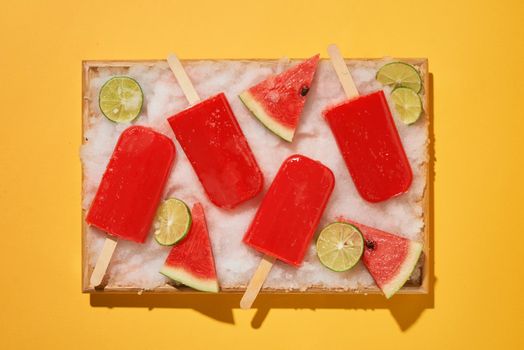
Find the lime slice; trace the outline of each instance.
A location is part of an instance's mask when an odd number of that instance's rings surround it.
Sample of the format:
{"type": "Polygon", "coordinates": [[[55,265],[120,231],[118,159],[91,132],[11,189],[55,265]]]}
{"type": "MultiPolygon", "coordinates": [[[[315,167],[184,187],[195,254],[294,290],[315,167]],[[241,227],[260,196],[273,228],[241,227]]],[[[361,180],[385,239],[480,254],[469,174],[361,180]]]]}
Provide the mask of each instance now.
{"type": "Polygon", "coordinates": [[[376,76],[376,80],[380,82],[385,85],[388,85],[394,87],[404,87],[412,89],[416,93],[420,92],[422,86],[422,82],[420,76],[418,72],[413,66],[406,63],[400,62],[392,62],[394,63],[389,63],[381,67],[376,76]]]}
{"type": "Polygon", "coordinates": [[[143,94],[140,86],[134,79],[123,76],[114,77],[107,81],[102,87],[99,93],[99,105],[102,112],[109,120],[122,123],[125,122],[130,122],[138,116],[141,110],[143,102],[143,94]]]}
{"type": "Polygon", "coordinates": [[[191,226],[191,217],[190,210],[184,202],[175,198],[171,198],[162,203],[157,212],[154,225],[155,229],[154,236],[157,242],[162,245],[173,245],[183,239],[187,234],[191,226]]]}
{"type": "Polygon", "coordinates": [[[349,270],[357,264],[363,254],[364,246],[364,240],[362,235],[356,227],[346,223],[337,222],[327,225],[321,232],[316,243],[317,249],[317,254],[322,264],[334,271],[340,272],[349,270]]]}
{"type": "Polygon", "coordinates": [[[421,114],[423,110],[422,101],[419,95],[412,90],[408,88],[399,87],[395,89],[391,94],[391,98],[394,103],[396,109],[402,122],[406,124],[411,124],[417,121],[421,114]]]}

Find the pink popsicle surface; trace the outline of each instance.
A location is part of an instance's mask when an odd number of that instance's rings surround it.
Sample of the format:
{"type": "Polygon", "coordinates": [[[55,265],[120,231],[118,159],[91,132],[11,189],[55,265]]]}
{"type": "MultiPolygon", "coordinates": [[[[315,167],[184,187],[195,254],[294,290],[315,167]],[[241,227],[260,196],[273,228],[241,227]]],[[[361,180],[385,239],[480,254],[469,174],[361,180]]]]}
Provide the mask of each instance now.
{"type": "Polygon", "coordinates": [[[299,266],[302,262],[334,186],[334,176],[330,169],[318,162],[301,155],[293,155],[284,161],[262,202],[244,238],[246,244],[267,255],[272,256],[294,266],[299,266]]]}
{"type": "Polygon", "coordinates": [[[409,189],[412,181],[412,171],[386,100],[383,92],[379,91],[374,93],[349,100],[324,111],[324,115],[335,137],[336,141],[357,189],[362,197],[369,202],[380,202],[405,192],[409,189]]]}
{"type": "Polygon", "coordinates": [[[223,208],[232,208],[245,201],[255,196],[261,191],[263,184],[263,177],[246,139],[224,94],[220,93],[189,108],[168,119],[177,139],[184,151],[211,201],[216,205],[223,208]]]}
{"type": "Polygon", "coordinates": [[[138,126],[131,126],[122,133],[116,145],[86,218],[86,222],[118,238],[143,243],[147,237],[160,199],[167,180],[176,154],[174,144],[169,138],[146,127],[138,126]]]}

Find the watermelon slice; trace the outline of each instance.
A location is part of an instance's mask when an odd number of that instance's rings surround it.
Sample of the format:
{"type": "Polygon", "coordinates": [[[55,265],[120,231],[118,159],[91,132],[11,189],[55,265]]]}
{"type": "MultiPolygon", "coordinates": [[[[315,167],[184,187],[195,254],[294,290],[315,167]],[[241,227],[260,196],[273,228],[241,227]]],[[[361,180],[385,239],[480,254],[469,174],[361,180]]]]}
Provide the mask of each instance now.
{"type": "Polygon", "coordinates": [[[422,250],[422,244],[397,235],[392,234],[370,227],[352,221],[348,221],[359,229],[363,235],[365,240],[365,247],[362,259],[364,264],[374,279],[376,283],[388,299],[398,291],[405,283],[411,275],[417,263],[422,250]]]}
{"type": "Polygon", "coordinates": [[[240,99],[259,121],[271,131],[285,140],[291,142],[298,124],[318,63],[319,59],[319,55],[317,55],[275,76],[271,76],[265,80],[247,90],[239,95],[240,99]]]}
{"type": "Polygon", "coordinates": [[[192,207],[192,226],[186,238],[172,248],[160,273],[176,281],[200,291],[218,292],[219,288],[216,273],[215,265],[210,243],[204,212],[202,205],[198,203],[192,207]]]}

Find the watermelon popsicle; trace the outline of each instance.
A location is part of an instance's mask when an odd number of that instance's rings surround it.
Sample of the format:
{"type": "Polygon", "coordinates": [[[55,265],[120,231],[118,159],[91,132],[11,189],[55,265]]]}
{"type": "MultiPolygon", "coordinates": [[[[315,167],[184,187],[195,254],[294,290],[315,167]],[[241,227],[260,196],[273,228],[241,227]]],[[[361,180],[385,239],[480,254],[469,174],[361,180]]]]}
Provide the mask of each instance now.
{"type": "Polygon", "coordinates": [[[263,200],[243,240],[248,245],[265,255],[257,271],[251,280],[240,304],[242,308],[249,308],[256,297],[276,258],[295,267],[300,266],[334,187],[334,176],[330,169],[318,162],[301,155],[293,155],[284,161],[263,200]]]}
{"type": "Polygon", "coordinates": [[[198,96],[176,56],[172,55],[167,58],[170,66],[189,101],[193,106],[169,118],[169,123],[200,181],[209,199],[218,207],[230,209],[254,197],[261,191],[263,184],[263,176],[246,139],[224,94],[220,93],[201,102],[198,96]]]}
{"type": "Polygon", "coordinates": [[[116,239],[130,240],[139,243],[143,243],[147,237],[160,199],[171,169],[176,153],[173,142],[167,137],[149,128],[140,126],[131,126],[125,130],[119,138],[101,181],[86,218],[87,223],[104,231],[115,238],[107,238],[91,277],[91,285],[96,286],[100,284],[116,244],[116,239]]]}
{"type": "Polygon", "coordinates": [[[346,93],[348,100],[336,106],[327,109],[323,113],[333,133],[341,153],[355,185],[362,198],[370,202],[380,202],[405,192],[409,189],[412,181],[412,171],[386,100],[383,91],[374,92],[368,95],[359,96],[347,67],[336,46],[332,45],[328,49],[334,67],[346,93]]]}

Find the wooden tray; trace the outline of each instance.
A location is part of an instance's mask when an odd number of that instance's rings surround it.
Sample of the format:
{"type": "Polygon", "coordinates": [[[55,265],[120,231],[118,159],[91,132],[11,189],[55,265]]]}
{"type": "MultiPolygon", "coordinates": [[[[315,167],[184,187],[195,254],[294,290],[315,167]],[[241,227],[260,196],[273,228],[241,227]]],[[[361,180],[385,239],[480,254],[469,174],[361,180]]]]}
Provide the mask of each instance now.
{"type": "MultiPolygon", "coordinates": [[[[430,200],[432,188],[432,175],[433,167],[431,154],[427,156],[428,162],[425,168],[427,176],[426,185],[423,196],[424,218],[423,240],[424,244],[423,251],[414,272],[420,278],[410,278],[397,294],[428,294],[430,290],[431,258],[431,236],[432,204],[430,200]]],[[[204,293],[188,287],[168,284],[164,286],[149,290],[132,287],[115,287],[95,288],[89,287],[89,279],[93,269],[88,263],[86,236],[85,210],[82,209],[82,292],[87,293],[146,294],[200,294],[204,293]]],[[[162,60],[89,60],[82,63],[82,145],[85,141],[84,132],[89,116],[89,102],[87,94],[94,69],[113,67],[127,68],[135,64],[151,66],[162,60]]],[[[348,290],[333,288],[316,287],[314,286],[305,290],[306,291],[263,288],[260,294],[381,294],[380,288],[374,286],[366,287],[355,290],[348,290]]],[[[432,112],[430,97],[432,89],[429,83],[429,71],[427,67],[427,59],[417,58],[400,58],[401,61],[425,66],[426,73],[424,77],[425,101],[426,108],[425,115],[428,120],[428,127],[431,131],[430,127],[432,112]]],[[[244,292],[244,288],[221,288],[219,294],[239,294],[244,292]]],[[[249,61],[271,61],[268,59],[249,59],[249,61]]],[[[356,58],[347,60],[373,60],[356,58]]],[[[82,186],[84,173],[82,164],[82,186]]],[[[431,143],[431,136],[428,132],[429,139],[431,143]]],[[[430,143],[427,150],[431,149],[430,143]]],[[[184,60],[188,61],[198,61],[196,60],[184,60]]],[[[82,199],[84,192],[82,188],[82,199]]]]}

